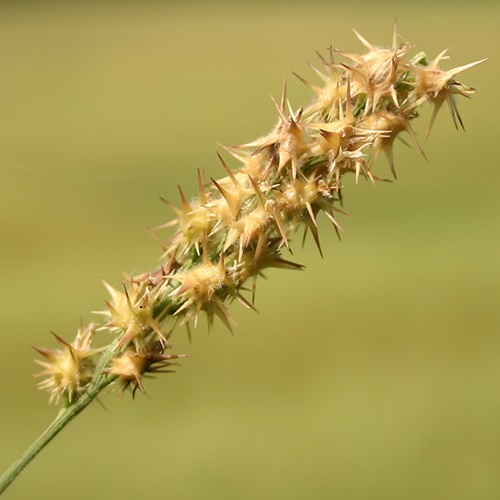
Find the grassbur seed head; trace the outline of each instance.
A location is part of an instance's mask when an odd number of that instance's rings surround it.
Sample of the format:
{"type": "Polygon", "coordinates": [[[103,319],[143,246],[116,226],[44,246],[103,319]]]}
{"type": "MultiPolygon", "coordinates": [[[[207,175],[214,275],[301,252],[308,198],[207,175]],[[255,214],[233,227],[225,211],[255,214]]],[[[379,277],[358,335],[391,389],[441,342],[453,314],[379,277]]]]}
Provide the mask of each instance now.
{"type": "MultiPolygon", "coordinates": [[[[353,173],[356,183],[362,176],[374,183],[379,178],[371,172],[374,161],[382,151],[386,155],[392,174],[396,176],[393,156],[394,140],[403,132],[409,134],[415,147],[425,156],[411,123],[418,115],[418,108],[428,102],[434,106],[429,131],[443,102],[447,102],[455,125],[463,125],[455,103],[455,96],[470,97],[475,89],[461,84],[454,79],[457,74],[484,61],[478,61],[445,71],[439,68],[446,50],[429,63],[423,52],[408,60],[408,54],[413,47],[400,41],[395,27],[391,47],[376,47],[355,31],[357,37],[367,50],[362,56],[329,48],[329,57],[320,56],[322,70],[310,65],[322,83],[318,85],[296,76],[314,92],[313,101],[308,105],[294,110],[288,101],[286,80],[279,103],[273,99],[278,117],[270,132],[246,144],[222,147],[240,164],[234,171],[219,154],[225,174],[207,185],[198,169],[198,198],[190,200],[179,187],[180,208],[164,200],[174,211],[176,218],[154,229],[174,228],[173,234],[161,244],[164,251],[158,270],[127,279],[123,293],[104,283],[111,296],[103,313],[109,321],[102,329],[110,331],[118,339],[107,373],[119,377],[122,389],[131,386],[144,392],[142,380],[147,373],[162,371],[176,355],[162,354],[175,326],[180,323],[197,325],[201,313],[205,313],[210,327],[217,316],[230,331],[233,323],[226,304],[234,300],[249,308],[253,308],[257,279],[267,268],[302,269],[300,265],[285,259],[281,253],[290,249],[290,239],[297,229],[304,227],[304,237],[310,231],[320,252],[318,215],[323,211],[339,235],[340,225],[334,214],[341,211],[343,175],[353,173]],[[170,321],[169,334],[162,333],[162,326],[170,321]],[[345,58],[344,62],[335,61],[334,57],[345,58]],[[250,291],[251,301],[244,297],[250,291]],[[250,289],[245,283],[252,280],[250,289]]],[[[49,377],[40,384],[52,393],[52,399],[64,394],[71,400],[84,390],[95,366],[95,351],[90,350],[90,337],[83,335],[71,345],[58,338],[61,350],[37,349],[48,361],[39,362],[45,369],[39,374],[49,377]]]]}

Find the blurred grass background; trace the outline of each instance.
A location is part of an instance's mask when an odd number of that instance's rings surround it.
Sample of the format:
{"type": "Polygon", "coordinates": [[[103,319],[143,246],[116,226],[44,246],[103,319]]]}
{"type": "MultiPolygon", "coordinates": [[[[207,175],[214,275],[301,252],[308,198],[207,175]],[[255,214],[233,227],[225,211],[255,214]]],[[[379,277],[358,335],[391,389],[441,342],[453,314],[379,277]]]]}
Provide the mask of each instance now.
{"type": "MultiPolygon", "coordinates": [[[[154,268],[161,251],[146,230],[173,217],[157,196],[177,201],[177,183],[193,195],[196,190],[196,166],[204,166],[209,177],[223,175],[215,155],[216,145],[246,142],[268,131],[277,119],[269,95],[279,96],[284,75],[288,76],[291,101],[296,108],[309,100],[308,90],[292,78],[292,70],[314,80],[305,62],[330,45],[349,51],[364,50],[350,30],[354,27],[375,44],[390,44],[394,17],[398,17],[400,34],[433,57],[451,45],[449,68],[488,56],[490,61],[459,76],[463,81],[480,89],[473,100],[458,103],[468,132],[455,132],[446,109],[439,117],[429,140],[422,139],[431,109],[415,124],[431,163],[400,143],[396,149],[399,182],[374,187],[346,179],[343,241],[339,244],[327,221],[322,221],[323,260],[309,240],[303,251],[296,240],[294,259],[307,266],[305,272],[271,272],[258,284],[257,315],[234,305],[232,312],[239,325],[234,339],[219,325],[209,337],[203,324],[191,345],[180,330],[173,350],[190,354],[176,373],[147,383],[151,399],[107,396],[79,416],[35,461],[5,495],[10,499],[44,498],[59,499],[168,497],[175,499],[500,499],[499,214],[497,140],[499,7],[493,2],[427,2],[404,5],[394,2],[309,2],[240,4],[236,3],[150,2],[3,2],[0,6],[0,214],[1,336],[0,365],[1,387],[0,466],[4,470],[49,423],[57,411],[34,386],[35,354],[27,344],[54,346],[49,330],[71,339],[81,317],[90,322],[90,310],[102,309],[105,295],[99,277],[118,285],[122,271],[139,272],[154,268]]],[[[384,158],[375,166],[381,175],[390,175],[384,158]]]]}

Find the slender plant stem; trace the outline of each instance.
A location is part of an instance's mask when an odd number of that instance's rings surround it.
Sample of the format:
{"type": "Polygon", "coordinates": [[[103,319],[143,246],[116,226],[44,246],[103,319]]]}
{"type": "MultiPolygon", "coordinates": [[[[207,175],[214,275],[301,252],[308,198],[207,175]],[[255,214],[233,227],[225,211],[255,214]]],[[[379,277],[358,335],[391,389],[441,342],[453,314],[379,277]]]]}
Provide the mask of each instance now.
{"type": "Polygon", "coordinates": [[[61,410],[55,419],[49,426],[29,447],[19,460],[12,465],[0,478],[0,495],[29,464],[62,429],[93,401],[100,392],[104,388],[117,378],[114,376],[107,375],[105,371],[109,361],[114,354],[114,350],[118,339],[104,351],[96,370],[95,375],[88,389],[75,403],[68,407],[61,410]]]}

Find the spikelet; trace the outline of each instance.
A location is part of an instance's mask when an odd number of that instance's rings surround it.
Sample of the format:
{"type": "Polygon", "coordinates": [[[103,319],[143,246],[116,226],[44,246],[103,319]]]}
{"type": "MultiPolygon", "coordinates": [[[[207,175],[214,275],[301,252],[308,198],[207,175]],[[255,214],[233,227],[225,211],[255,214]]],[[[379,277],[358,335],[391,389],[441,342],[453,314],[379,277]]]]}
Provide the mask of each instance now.
{"type": "Polygon", "coordinates": [[[91,323],[88,327],[80,326],[74,341],[69,343],[53,332],[52,333],[60,345],[60,349],[53,349],[41,348],[33,346],[36,351],[44,357],[46,361],[34,360],[45,369],[33,376],[37,377],[47,377],[38,384],[39,389],[44,389],[50,391],[50,401],[58,402],[63,395],[67,404],[73,403],[85,390],[93,375],[96,364],[96,358],[100,350],[91,348],[91,344],[95,331],[95,324],[91,323]]]}
{"type": "Polygon", "coordinates": [[[132,393],[133,397],[138,388],[142,393],[146,393],[142,381],[149,373],[167,373],[173,371],[166,368],[174,364],[171,360],[183,357],[183,355],[167,355],[163,354],[164,347],[159,341],[153,341],[143,348],[143,352],[137,353],[135,349],[128,348],[119,355],[113,358],[107,373],[118,377],[118,382],[121,386],[123,392],[133,385],[132,393]]]}
{"type": "Polygon", "coordinates": [[[112,302],[106,301],[108,310],[101,313],[110,317],[111,321],[104,326],[115,332],[121,337],[115,349],[118,349],[134,341],[139,352],[142,348],[144,334],[154,330],[163,344],[167,344],[167,339],[163,334],[157,319],[155,319],[153,310],[154,296],[151,292],[151,288],[146,282],[131,280],[128,281],[128,287],[124,285],[124,293],[120,292],[107,283],[103,282],[105,286],[112,298],[112,302]]]}
{"type": "Polygon", "coordinates": [[[429,135],[436,117],[443,103],[447,102],[454,125],[458,130],[458,123],[465,130],[463,122],[458,111],[454,96],[459,95],[470,98],[476,89],[466,86],[455,80],[453,77],[464,70],[471,68],[486,61],[486,58],[445,71],[438,68],[439,62],[444,59],[448,48],[439,54],[435,59],[428,64],[425,64],[425,54],[421,53],[414,58],[414,64],[408,64],[406,68],[415,75],[415,81],[410,83],[415,87],[412,93],[412,102],[406,109],[407,113],[427,101],[432,103],[434,107],[430,122],[427,131],[427,136],[429,135]]]}

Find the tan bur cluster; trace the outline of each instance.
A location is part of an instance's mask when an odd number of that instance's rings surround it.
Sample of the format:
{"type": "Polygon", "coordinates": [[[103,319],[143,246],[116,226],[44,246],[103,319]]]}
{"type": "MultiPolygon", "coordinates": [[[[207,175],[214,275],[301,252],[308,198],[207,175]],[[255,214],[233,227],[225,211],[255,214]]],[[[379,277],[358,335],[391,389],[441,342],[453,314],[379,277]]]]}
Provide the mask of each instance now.
{"type": "Polygon", "coordinates": [[[442,104],[447,102],[455,127],[463,126],[454,101],[456,95],[468,97],[475,91],[454,80],[456,74],[484,61],[478,61],[446,71],[437,68],[445,52],[429,62],[423,52],[408,58],[412,46],[399,40],[395,32],[391,48],[376,47],[354,32],[367,51],[361,56],[330,48],[326,58],[320,56],[321,69],[311,66],[321,81],[321,86],[296,76],[314,91],[314,100],[305,107],[293,111],[287,99],[285,86],[279,103],[275,102],[278,115],[278,122],[268,134],[248,144],[225,148],[239,163],[239,168],[231,170],[219,155],[226,177],[206,182],[198,171],[198,198],[189,201],[180,188],[180,208],[164,200],[175,211],[177,218],[157,229],[173,226],[176,232],[162,246],[164,250],[160,266],[153,272],[126,278],[122,292],[105,283],[111,297],[103,313],[109,321],[99,328],[94,324],[81,328],[71,344],[56,336],[60,349],[37,349],[47,359],[39,362],[45,369],[37,376],[45,376],[39,387],[51,391],[51,399],[58,400],[62,396],[67,404],[72,404],[84,393],[94,376],[101,357],[107,352],[106,366],[100,368],[111,383],[116,380],[122,389],[130,387],[144,391],[143,377],[149,373],[166,371],[178,355],[164,354],[165,349],[171,347],[172,332],[177,324],[196,325],[202,312],[206,315],[210,327],[215,316],[230,330],[233,322],[227,308],[227,303],[235,300],[252,309],[256,278],[267,268],[297,269],[301,266],[282,258],[282,251],[289,248],[290,235],[302,226],[305,234],[310,232],[320,251],[317,220],[320,212],[325,214],[337,232],[341,229],[335,214],[340,211],[342,176],[353,172],[356,182],[361,175],[375,183],[371,165],[380,152],[384,152],[394,177],[393,144],[401,132],[407,132],[417,149],[423,153],[411,124],[420,106],[428,102],[434,106],[428,133],[442,104]],[[115,338],[109,346],[96,350],[90,346],[95,330],[108,330],[115,338]]]}

